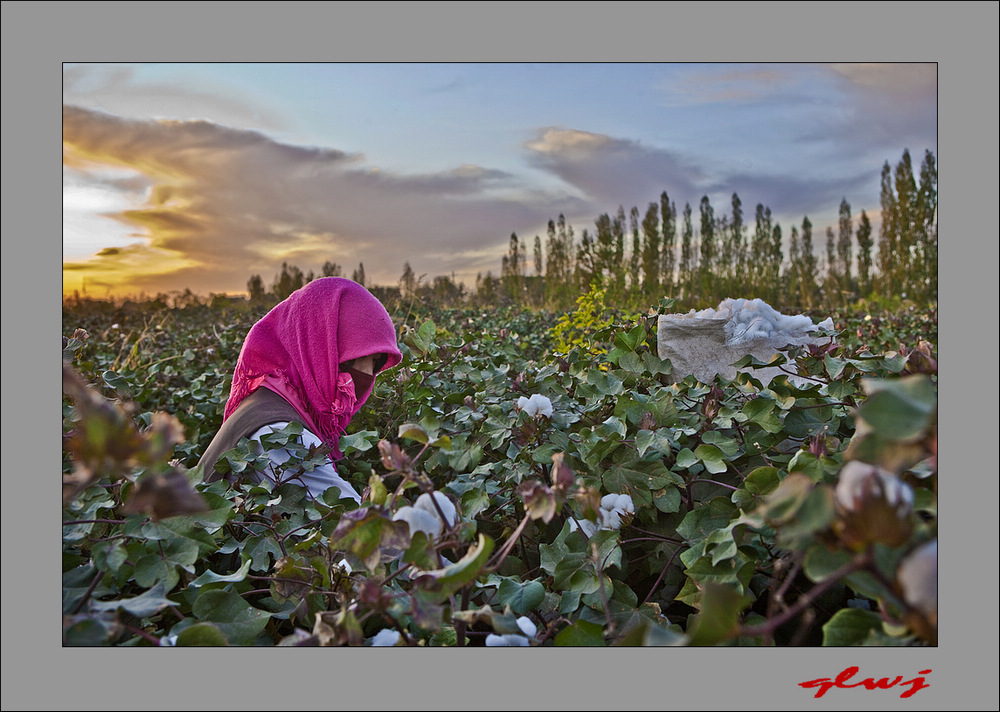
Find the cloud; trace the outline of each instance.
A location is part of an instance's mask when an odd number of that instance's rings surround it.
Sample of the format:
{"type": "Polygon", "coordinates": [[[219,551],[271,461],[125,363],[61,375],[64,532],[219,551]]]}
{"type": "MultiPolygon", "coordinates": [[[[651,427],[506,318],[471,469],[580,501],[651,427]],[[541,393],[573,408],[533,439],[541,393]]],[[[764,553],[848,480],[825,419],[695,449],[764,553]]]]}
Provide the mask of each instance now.
{"type": "Polygon", "coordinates": [[[843,159],[895,163],[905,147],[920,161],[925,149],[937,152],[937,144],[927,145],[927,137],[935,137],[937,132],[937,68],[935,64],[921,63],[849,63],[824,66],[839,92],[838,111],[829,111],[817,116],[810,129],[804,130],[797,137],[798,142],[807,143],[821,140],[835,144],[843,159]],[[888,147],[892,147],[889,155],[885,155],[888,147]]]}
{"type": "Polygon", "coordinates": [[[788,95],[788,89],[799,80],[779,65],[697,65],[695,69],[660,85],[659,89],[663,94],[663,104],[674,107],[721,103],[732,104],[736,103],[751,104],[773,99],[777,95],[788,95]]]}
{"type": "Polygon", "coordinates": [[[242,98],[239,87],[229,83],[218,85],[207,84],[205,73],[193,69],[173,80],[157,81],[137,81],[134,68],[126,65],[108,64],[73,65],[68,63],[63,69],[63,103],[125,116],[140,106],[144,117],[159,118],[209,119],[220,124],[245,128],[272,131],[285,130],[291,121],[269,105],[242,98]],[[178,116],[179,107],[183,107],[184,115],[178,116]]]}
{"type": "Polygon", "coordinates": [[[607,205],[598,212],[612,210],[620,204],[630,206],[638,200],[654,200],[665,190],[671,195],[692,195],[698,192],[699,186],[706,178],[705,173],[679,154],[659,148],[647,147],[638,142],[574,129],[547,127],[539,131],[536,136],[524,144],[530,154],[529,159],[534,165],[555,175],[577,190],[587,199],[597,205],[607,205]]]}
{"type": "MultiPolygon", "coordinates": [[[[543,224],[559,212],[558,197],[535,191],[527,201],[525,188],[507,172],[471,165],[431,174],[402,175],[365,166],[363,156],[328,148],[283,144],[257,131],[235,129],[204,121],[133,120],[74,106],[64,106],[64,162],[78,174],[100,177],[109,167],[139,172],[148,187],[142,206],[113,213],[116,220],[136,230],[143,243],[117,252],[102,250],[85,262],[91,270],[117,275],[127,282],[123,290],[154,292],[190,287],[196,291],[243,291],[250,275],[259,274],[269,283],[283,260],[317,273],[327,259],[340,263],[348,274],[362,261],[370,279],[379,284],[395,284],[408,260],[415,271],[431,276],[454,273],[469,284],[477,271],[496,271],[509,232],[543,224]]],[[[83,264],[68,263],[67,271],[82,271],[83,264]]]]}

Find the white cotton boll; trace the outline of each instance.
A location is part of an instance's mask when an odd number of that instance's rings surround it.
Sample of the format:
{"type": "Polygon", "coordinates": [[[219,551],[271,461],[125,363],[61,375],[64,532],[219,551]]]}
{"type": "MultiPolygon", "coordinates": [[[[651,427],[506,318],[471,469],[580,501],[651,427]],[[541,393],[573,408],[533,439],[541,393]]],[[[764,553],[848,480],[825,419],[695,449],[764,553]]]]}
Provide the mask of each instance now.
{"type": "Polygon", "coordinates": [[[440,507],[441,513],[439,513],[429,493],[423,493],[417,499],[414,505],[415,508],[425,511],[432,515],[439,521],[442,512],[446,518],[448,526],[453,526],[457,518],[457,512],[455,506],[447,496],[439,492],[433,492],[434,499],[440,507]]]}
{"type": "Polygon", "coordinates": [[[350,564],[345,560],[341,560],[335,565],[349,575],[353,570],[350,564]]]}
{"type": "Polygon", "coordinates": [[[845,511],[855,511],[864,504],[865,493],[869,488],[881,490],[883,499],[901,515],[908,513],[913,503],[913,491],[909,486],[891,473],[876,466],[853,460],[846,463],[840,472],[835,490],[835,500],[845,511]]]}
{"type": "Polygon", "coordinates": [[[553,413],[552,403],[548,397],[538,394],[533,394],[529,400],[535,404],[535,417],[542,416],[551,417],[553,413]]]}
{"type": "Polygon", "coordinates": [[[537,632],[537,628],[533,622],[526,616],[522,616],[517,619],[518,626],[527,638],[533,638],[537,632]]]}
{"type": "Polygon", "coordinates": [[[588,538],[592,537],[598,528],[598,524],[586,519],[580,519],[578,524],[576,519],[570,519],[569,523],[570,525],[570,531],[575,531],[578,529],[582,531],[588,538]]]}
{"type": "Polygon", "coordinates": [[[503,635],[489,634],[486,639],[485,644],[488,647],[524,647],[529,646],[530,642],[526,637],[516,634],[507,634],[503,635]]]}
{"type": "Polygon", "coordinates": [[[606,511],[602,512],[602,529],[611,530],[616,530],[621,528],[621,510],[613,509],[615,510],[606,511]]]}
{"type": "Polygon", "coordinates": [[[610,494],[604,496],[601,501],[601,508],[607,510],[619,510],[630,513],[634,512],[634,504],[631,498],[628,494],[610,494]]]}
{"type": "Polygon", "coordinates": [[[938,602],[937,597],[937,555],[938,549],[937,538],[917,548],[902,561],[897,572],[897,577],[907,603],[928,616],[936,616],[938,602]]]}
{"type": "Polygon", "coordinates": [[[436,513],[432,514],[424,510],[409,506],[405,506],[397,510],[393,515],[393,520],[400,521],[406,521],[409,526],[409,530],[411,539],[417,531],[423,531],[429,537],[439,537],[442,530],[442,523],[440,518],[436,513]]]}
{"type": "Polygon", "coordinates": [[[376,634],[371,640],[371,647],[392,647],[398,644],[401,638],[399,631],[388,629],[383,629],[376,634]]]}
{"type": "Polygon", "coordinates": [[[523,411],[530,417],[552,417],[553,409],[550,399],[539,394],[533,394],[530,398],[522,396],[517,400],[517,408],[523,411]]]}

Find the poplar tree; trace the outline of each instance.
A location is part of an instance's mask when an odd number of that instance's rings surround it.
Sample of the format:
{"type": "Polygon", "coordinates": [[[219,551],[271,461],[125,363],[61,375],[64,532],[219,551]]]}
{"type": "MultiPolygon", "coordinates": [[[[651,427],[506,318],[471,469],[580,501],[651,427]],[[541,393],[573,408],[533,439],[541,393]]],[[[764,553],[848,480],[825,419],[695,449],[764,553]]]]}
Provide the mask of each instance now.
{"type": "Polygon", "coordinates": [[[655,301],[661,286],[660,263],[660,251],[661,239],[659,226],[658,207],[657,202],[650,202],[642,222],[643,239],[642,260],[642,293],[647,301],[651,300],[655,301]]]}
{"type": "Polygon", "coordinates": [[[895,261],[897,252],[897,232],[895,226],[896,207],[891,178],[891,168],[887,160],[882,167],[880,178],[880,193],[881,221],[877,253],[877,265],[879,273],[879,291],[887,295],[895,294],[898,290],[896,280],[897,273],[895,261]]]}
{"type": "MultiPolygon", "coordinates": [[[[767,294],[769,303],[777,303],[782,291],[780,273],[783,259],[782,231],[779,223],[773,226],[771,246],[769,254],[768,271],[765,277],[765,294],[767,294]]],[[[765,215],[770,222],[770,209],[768,208],[765,215]]]]}
{"type": "Polygon", "coordinates": [[[534,248],[533,252],[534,260],[534,275],[532,279],[532,302],[534,306],[541,306],[545,296],[545,290],[544,279],[542,275],[543,269],[543,258],[542,245],[540,236],[536,235],[534,239],[534,248]]]}
{"type": "Polygon", "coordinates": [[[831,226],[827,226],[825,233],[826,237],[826,275],[824,281],[824,290],[826,294],[826,303],[831,306],[839,302],[840,282],[840,276],[838,270],[835,233],[831,226]]]}
{"type": "Polygon", "coordinates": [[[620,299],[624,297],[625,291],[625,276],[626,266],[624,258],[625,252],[625,242],[626,220],[624,208],[620,205],[611,224],[614,244],[614,255],[610,267],[611,287],[609,291],[612,297],[620,299]]]}
{"type": "Polygon", "coordinates": [[[600,279],[602,284],[606,284],[605,280],[613,268],[615,249],[611,218],[607,213],[602,213],[595,221],[596,232],[593,243],[594,267],[593,271],[594,277],[600,279]]]}
{"type": "Polygon", "coordinates": [[[841,278],[842,290],[852,291],[852,231],[851,208],[845,197],[841,202],[839,208],[839,228],[837,244],[838,271],[841,278]]]}
{"type": "Polygon", "coordinates": [[[714,286],[713,273],[716,260],[715,227],[714,211],[706,194],[700,201],[700,256],[699,279],[699,297],[703,299],[712,299],[714,286]]]}
{"type": "Polygon", "coordinates": [[[523,302],[523,281],[526,259],[525,251],[515,231],[510,237],[508,253],[502,262],[502,268],[501,279],[505,289],[513,302],[518,304],[523,302]]]}
{"type": "Polygon", "coordinates": [[[404,262],[404,269],[399,281],[400,295],[406,299],[411,299],[416,295],[417,285],[418,282],[414,272],[409,262],[404,262]]]}
{"type": "Polygon", "coordinates": [[[859,294],[862,298],[870,296],[872,289],[872,249],[874,242],[871,236],[872,232],[871,222],[863,209],[859,219],[859,226],[856,237],[858,244],[858,272],[859,294]]]}
{"type": "Polygon", "coordinates": [[[660,264],[660,270],[661,280],[668,295],[672,295],[675,290],[675,275],[676,255],[675,244],[677,232],[676,220],[677,216],[676,205],[670,201],[667,192],[663,191],[660,197],[660,201],[662,248],[662,258],[660,264]]]}
{"type": "Polygon", "coordinates": [[[575,265],[575,272],[578,286],[583,290],[589,289],[592,285],[601,281],[598,258],[594,241],[590,237],[588,231],[584,229],[581,235],[581,240],[576,254],[575,265]]]}
{"type": "Polygon", "coordinates": [[[934,155],[930,150],[926,150],[921,166],[918,193],[917,219],[919,228],[918,235],[918,243],[920,259],[920,269],[918,273],[921,289],[921,296],[930,301],[937,301],[937,271],[938,267],[937,220],[937,170],[934,155]]]}
{"type": "Polygon", "coordinates": [[[356,270],[353,271],[352,276],[352,280],[361,285],[365,286],[366,277],[363,262],[361,262],[356,270]]]}
{"type": "Polygon", "coordinates": [[[686,203],[683,213],[683,221],[679,278],[684,298],[689,302],[692,300],[697,267],[696,254],[692,244],[693,237],[692,211],[690,203],[686,203]]]}
{"type": "Polygon", "coordinates": [[[322,267],[322,273],[323,277],[339,277],[343,276],[343,270],[340,264],[330,261],[326,261],[322,267]]]}
{"type": "Polygon", "coordinates": [[[793,225],[791,229],[789,251],[789,265],[786,275],[787,293],[789,302],[799,297],[800,289],[801,275],[803,268],[797,227],[793,225]]]}
{"type": "Polygon", "coordinates": [[[250,303],[258,303],[263,301],[266,295],[266,290],[262,278],[258,273],[250,277],[247,284],[247,289],[249,296],[250,303]]]}
{"type": "Polygon", "coordinates": [[[632,236],[632,242],[629,263],[629,290],[631,298],[640,301],[642,294],[640,267],[642,252],[639,227],[639,211],[637,207],[633,206],[630,211],[629,218],[629,223],[632,236]]]}
{"type": "Polygon", "coordinates": [[[913,172],[911,159],[908,149],[904,149],[903,155],[897,166],[895,175],[896,205],[895,225],[897,232],[897,253],[895,264],[898,276],[897,281],[901,295],[912,298],[917,295],[913,293],[918,289],[917,281],[914,277],[914,252],[917,247],[917,212],[918,206],[917,187],[913,172]]]}
{"type": "Polygon", "coordinates": [[[816,289],[817,261],[814,251],[812,237],[812,224],[806,215],[802,221],[801,242],[801,261],[802,267],[800,273],[800,293],[804,306],[811,308],[814,304],[814,298],[816,289]]]}
{"type": "Polygon", "coordinates": [[[771,213],[769,208],[765,209],[764,204],[758,203],[755,209],[755,228],[751,246],[747,275],[750,291],[760,294],[764,293],[766,278],[771,260],[771,244],[772,236],[771,213]]]}

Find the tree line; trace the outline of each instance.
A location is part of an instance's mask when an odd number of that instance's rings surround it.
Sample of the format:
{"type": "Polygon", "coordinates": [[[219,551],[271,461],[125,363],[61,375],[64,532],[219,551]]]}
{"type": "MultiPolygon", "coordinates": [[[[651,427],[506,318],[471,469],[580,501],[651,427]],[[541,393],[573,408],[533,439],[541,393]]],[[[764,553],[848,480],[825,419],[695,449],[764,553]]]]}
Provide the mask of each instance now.
{"type": "MultiPolygon", "coordinates": [[[[770,208],[758,202],[751,217],[734,191],[726,209],[717,211],[706,194],[695,207],[686,202],[681,211],[665,190],[641,212],[637,206],[598,216],[592,228],[577,234],[562,214],[548,222],[545,239],[536,234],[532,246],[513,232],[498,276],[478,274],[472,291],[452,276],[436,276],[428,283],[406,263],[397,286],[367,285],[363,262],[350,277],[368,288],[386,303],[421,302],[441,307],[509,304],[559,311],[572,307],[579,295],[595,286],[605,290],[607,303],[641,311],[665,296],[672,297],[680,309],[712,307],[726,297],[759,297],[778,309],[806,310],[841,307],[871,297],[901,297],[923,305],[937,301],[937,169],[934,154],[928,149],[916,174],[907,148],[893,170],[887,160],[882,167],[880,195],[881,225],[876,236],[865,209],[858,216],[857,227],[847,198],[840,202],[837,227],[827,226],[822,237],[815,235],[808,215],[790,229],[787,241],[770,208]]],[[[280,300],[316,277],[284,262],[268,291],[260,275],[253,275],[246,285],[251,301],[280,300]]],[[[346,276],[339,263],[325,262],[321,276],[346,276]]]]}
{"type": "Polygon", "coordinates": [[[485,286],[510,302],[560,310],[571,306],[580,293],[595,285],[605,289],[607,302],[642,309],[668,295],[684,308],[714,306],[726,296],[760,297],[773,306],[809,309],[840,306],[873,296],[900,297],[924,304],[937,301],[937,170],[934,154],[928,149],[916,176],[909,151],[905,149],[893,172],[887,160],[881,170],[881,226],[876,237],[867,211],[861,210],[856,230],[850,204],[844,197],[839,206],[838,225],[825,228],[825,250],[820,247],[808,215],[797,225],[791,226],[786,246],[781,225],[773,219],[770,208],[758,202],[750,219],[737,193],[733,193],[727,210],[717,212],[706,194],[694,209],[689,202],[680,211],[665,191],[642,212],[636,206],[627,212],[621,205],[615,214],[602,214],[595,220],[593,232],[584,229],[578,240],[563,215],[549,221],[545,242],[536,234],[530,254],[528,244],[512,232],[498,282],[490,285],[491,275],[477,280],[477,290],[485,286]]]}

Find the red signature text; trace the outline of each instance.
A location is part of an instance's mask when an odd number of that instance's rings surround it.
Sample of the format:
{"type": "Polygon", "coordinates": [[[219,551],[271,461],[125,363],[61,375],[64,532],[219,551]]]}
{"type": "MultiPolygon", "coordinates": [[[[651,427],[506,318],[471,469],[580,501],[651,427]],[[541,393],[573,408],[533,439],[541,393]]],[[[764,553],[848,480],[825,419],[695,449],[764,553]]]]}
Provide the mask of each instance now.
{"type": "Polygon", "coordinates": [[[833,679],[824,678],[798,683],[803,688],[817,688],[814,698],[820,698],[831,689],[836,688],[845,689],[861,687],[868,690],[883,689],[889,689],[897,686],[910,687],[900,695],[901,699],[910,697],[920,690],[930,686],[925,680],[924,675],[927,675],[933,671],[929,669],[919,671],[918,676],[904,682],[902,676],[897,676],[893,679],[887,678],[866,678],[856,682],[848,683],[858,673],[860,668],[852,666],[845,669],[833,679]]]}

